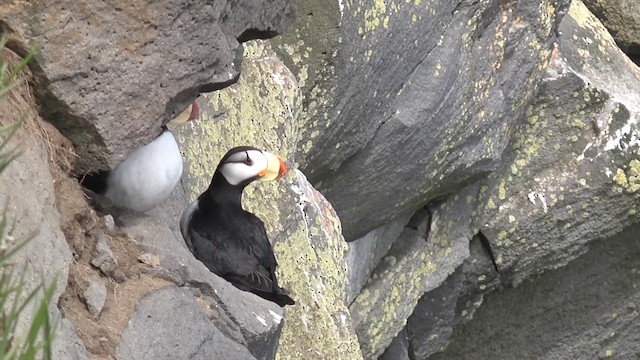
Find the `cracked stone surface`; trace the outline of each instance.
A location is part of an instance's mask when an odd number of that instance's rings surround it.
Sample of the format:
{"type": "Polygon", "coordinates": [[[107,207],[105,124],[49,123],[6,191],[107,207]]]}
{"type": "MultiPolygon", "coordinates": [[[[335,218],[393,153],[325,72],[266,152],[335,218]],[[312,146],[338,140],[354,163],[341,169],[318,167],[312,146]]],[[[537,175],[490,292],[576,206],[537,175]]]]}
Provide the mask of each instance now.
{"type": "Polygon", "coordinates": [[[226,337],[210,320],[200,305],[189,290],[171,286],[156,291],[150,294],[137,305],[136,310],[122,336],[122,340],[117,351],[116,358],[122,360],[137,359],[141,360],[170,359],[229,359],[250,360],[255,359],[247,349],[238,343],[226,337]],[[179,337],[175,337],[176,332],[183,335],[179,337]]]}
{"type": "Polygon", "coordinates": [[[544,2],[460,1],[408,1],[344,2],[342,7],[335,1],[301,1],[301,13],[306,14],[291,31],[276,39],[275,43],[287,64],[304,84],[304,105],[298,155],[302,170],[334,206],[342,221],[346,241],[352,241],[389,222],[400,214],[415,211],[441,195],[453,192],[497,167],[504,149],[510,138],[510,130],[532,96],[552,49],[558,22],[566,10],[569,0],[544,2]]]}
{"type": "Polygon", "coordinates": [[[79,157],[76,165],[79,172],[114,167],[133,149],[147,143],[160,133],[160,125],[182,111],[202,88],[224,86],[238,78],[243,49],[240,42],[256,38],[271,37],[283,31],[295,20],[295,8],[290,0],[243,0],[206,2],[196,1],[156,1],[132,2],[116,6],[101,1],[83,0],[68,0],[52,2],[43,0],[29,1],[7,0],[0,9],[0,26],[8,31],[11,41],[8,45],[24,54],[32,48],[39,49],[35,66],[38,83],[36,94],[46,118],[57,126],[74,144],[79,157]]]}

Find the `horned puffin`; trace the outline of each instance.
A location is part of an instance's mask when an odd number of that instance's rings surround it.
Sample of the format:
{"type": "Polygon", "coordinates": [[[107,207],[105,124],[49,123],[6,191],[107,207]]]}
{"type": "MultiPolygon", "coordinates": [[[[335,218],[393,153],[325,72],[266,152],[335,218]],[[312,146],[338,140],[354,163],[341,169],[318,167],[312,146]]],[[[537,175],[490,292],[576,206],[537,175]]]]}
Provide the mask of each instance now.
{"type": "Polygon", "coordinates": [[[169,127],[179,126],[198,119],[200,113],[198,103],[194,100],[185,110],[162,127],[162,133],[150,143],[135,150],[114,169],[84,176],[80,179],[83,186],[96,193],[103,195],[117,206],[126,208],[141,212],[146,212],[159,204],[167,198],[180,180],[183,170],[183,163],[177,142],[169,127]]]}
{"type": "Polygon", "coordinates": [[[271,153],[247,146],[241,146],[229,150],[220,161],[209,186],[183,213],[180,223],[180,228],[188,249],[210,270],[242,290],[251,292],[282,307],[295,304],[286,289],[279,287],[275,273],[277,265],[272,246],[267,236],[263,222],[255,215],[243,209],[241,202],[244,187],[254,181],[270,181],[278,179],[287,173],[287,168],[282,159],[271,153]]]}

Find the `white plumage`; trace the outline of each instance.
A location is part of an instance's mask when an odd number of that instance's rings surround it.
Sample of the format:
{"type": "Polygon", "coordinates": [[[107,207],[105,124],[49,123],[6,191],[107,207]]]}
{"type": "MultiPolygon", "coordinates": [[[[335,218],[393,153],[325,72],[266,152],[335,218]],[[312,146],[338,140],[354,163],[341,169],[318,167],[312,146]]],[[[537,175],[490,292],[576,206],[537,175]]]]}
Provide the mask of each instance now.
{"type": "Polygon", "coordinates": [[[180,180],[183,169],[183,164],[178,145],[173,134],[166,129],[160,136],[147,145],[137,149],[132,153],[112,171],[107,181],[107,189],[104,195],[111,200],[114,204],[141,212],[146,212],[167,198],[180,180]]]}
{"type": "MultiPolygon", "coordinates": [[[[161,135],[148,144],[135,150],[113,170],[83,177],[82,182],[89,189],[104,196],[116,205],[141,212],[148,211],[162,202],[169,196],[180,180],[183,169],[183,162],[176,139],[169,129],[165,128],[161,135]]],[[[198,118],[199,114],[199,108],[195,100],[189,107],[168,123],[168,125],[182,125],[198,118]]]]}

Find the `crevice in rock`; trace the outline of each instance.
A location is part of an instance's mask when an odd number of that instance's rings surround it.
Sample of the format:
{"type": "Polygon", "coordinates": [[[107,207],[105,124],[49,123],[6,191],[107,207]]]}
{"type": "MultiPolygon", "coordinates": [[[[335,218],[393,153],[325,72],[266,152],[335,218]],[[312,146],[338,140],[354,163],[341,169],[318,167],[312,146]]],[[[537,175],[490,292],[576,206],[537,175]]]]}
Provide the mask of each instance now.
{"type": "Polygon", "coordinates": [[[627,47],[620,49],[638,66],[640,66],[640,44],[634,44],[627,47]]]}
{"type": "Polygon", "coordinates": [[[432,200],[423,207],[417,210],[411,218],[406,226],[408,228],[418,231],[425,241],[428,241],[433,221],[436,214],[437,208],[445,202],[448,196],[442,196],[432,200]]]}
{"type": "Polygon", "coordinates": [[[221,90],[234,84],[239,80],[240,76],[240,72],[237,73],[237,74],[233,76],[230,80],[222,82],[212,83],[210,83],[200,86],[198,93],[207,93],[221,90]]]}
{"type": "Polygon", "coordinates": [[[215,311],[218,316],[210,316],[210,319],[221,332],[228,338],[245,346],[247,346],[247,340],[250,336],[247,331],[247,330],[240,326],[239,322],[233,315],[225,303],[217,294],[215,290],[210,284],[192,280],[184,284],[184,286],[194,288],[201,292],[202,295],[211,298],[218,305],[220,310],[214,309],[209,309],[215,311]]]}
{"type": "Polygon", "coordinates": [[[489,256],[491,260],[495,270],[498,275],[501,275],[500,270],[496,262],[496,259],[488,239],[482,232],[483,231],[479,231],[477,235],[484,249],[489,256]]]}
{"type": "Polygon", "coordinates": [[[254,28],[250,28],[243,31],[236,39],[241,43],[246,42],[252,40],[263,40],[272,38],[278,35],[277,31],[270,29],[266,29],[266,30],[254,28]]]}

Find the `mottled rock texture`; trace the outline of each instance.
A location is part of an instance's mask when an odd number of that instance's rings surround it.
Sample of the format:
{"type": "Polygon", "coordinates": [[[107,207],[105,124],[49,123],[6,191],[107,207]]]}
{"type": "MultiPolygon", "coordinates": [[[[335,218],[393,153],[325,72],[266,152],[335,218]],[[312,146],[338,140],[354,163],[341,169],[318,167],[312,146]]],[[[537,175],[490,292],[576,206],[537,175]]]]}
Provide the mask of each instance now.
{"type": "MultiPolygon", "coordinates": [[[[278,182],[254,184],[245,189],[244,203],[247,208],[263,219],[280,265],[279,272],[281,285],[289,289],[297,304],[286,309],[280,345],[276,358],[281,359],[312,358],[316,356],[353,359],[360,357],[360,351],[345,302],[347,289],[346,258],[347,247],[342,236],[339,222],[329,203],[308,182],[301,172],[292,171],[286,179],[278,182]]],[[[295,150],[299,128],[295,120],[300,107],[299,92],[292,74],[275,55],[267,43],[252,43],[246,46],[242,77],[230,88],[204,97],[201,102],[204,114],[195,129],[184,129],[178,134],[187,162],[183,185],[190,200],[207,187],[218,161],[230,147],[248,144],[280,154],[291,169],[295,168],[295,150]]]]}
{"type": "MultiPolygon", "coordinates": [[[[69,266],[72,261],[71,254],[60,225],[60,215],[56,207],[56,200],[54,196],[54,176],[50,167],[50,147],[55,145],[45,140],[49,139],[49,132],[57,132],[39,117],[33,101],[33,96],[26,82],[29,74],[22,74],[19,78],[22,83],[0,98],[0,128],[22,119],[23,124],[2,152],[12,149],[20,151],[20,156],[13,160],[0,176],[0,217],[8,216],[7,223],[15,226],[10,240],[2,247],[11,247],[31,237],[27,245],[12,259],[15,263],[14,272],[17,277],[23,277],[25,281],[24,295],[43,285],[56,287],[53,297],[55,302],[66,287],[69,266]]],[[[18,325],[18,333],[26,332],[31,320],[31,316],[41,296],[40,292],[35,295],[36,300],[28,303],[18,325]]],[[[68,354],[75,351],[72,338],[56,340],[52,349],[55,354],[68,354]]],[[[19,56],[8,50],[0,48],[0,59],[12,69],[20,60],[19,56]]],[[[53,319],[59,319],[60,311],[52,305],[50,313],[53,319]]],[[[59,323],[64,333],[74,332],[63,323],[59,323]]]]}
{"type": "Polygon", "coordinates": [[[640,290],[637,285],[640,280],[640,227],[635,226],[610,238],[594,242],[586,254],[563,268],[548,272],[539,277],[523,282],[521,286],[488,295],[488,300],[477,312],[474,319],[454,332],[452,343],[445,352],[428,358],[433,360],[478,359],[632,359],[640,357],[640,313],[637,305],[640,300],[640,290]]]}
{"type": "Polygon", "coordinates": [[[439,195],[450,193],[495,168],[510,137],[510,129],[529,100],[549,57],[554,39],[554,32],[568,1],[523,2],[519,1],[487,1],[481,2],[396,0],[370,2],[344,1],[340,10],[336,1],[305,2],[300,7],[301,18],[294,29],[276,41],[290,66],[306,86],[299,160],[303,170],[334,206],[342,221],[345,239],[352,241],[403,213],[417,210],[439,195]],[[322,32],[315,27],[317,15],[323,22],[322,32]]]}
{"type": "Polygon", "coordinates": [[[635,60],[637,64],[640,59],[640,3],[633,0],[584,0],[583,2],[587,7],[603,24],[611,34],[620,48],[635,60]]]}
{"type": "Polygon", "coordinates": [[[0,31],[10,34],[12,47],[25,53],[28,49],[37,48],[37,92],[42,112],[73,142],[79,155],[77,166],[79,171],[111,167],[119,163],[130,150],[147,143],[159,133],[159,125],[184,109],[201,89],[212,89],[229,83],[238,76],[242,53],[241,41],[272,36],[282,31],[294,21],[295,12],[290,0],[262,1],[249,0],[204,2],[200,1],[136,1],[118,5],[97,1],[9,1],[0,6],[0,31]]]}
{"type": "Polygon", "coordinates": [[[638,149],[640,145],[637,121],[640,116],[640,99],[637,92],[640,87],[640,71],[617,47],[604,28],[581,3],[575,2],[559,27],[561,35],[544,78],[523,122],[516,125],[511,142],[506,150],[502,166],[482,182],[477,213],[484,224],[481,231],[490,243],[503,283],[516,285],[529,276],[549,269],[561,267],[585,252],[590,241],[608,237],[638,222],[637,207],[640,194],[638,149]]]}
{"type": "Polygon", "coordinates": [[[291,32],[274,41],[281,62],[267,41],[246,41],[241,60],[239,43],[255,37],[270,37],[291,23],[291,6],[283,1],[138,3],[128,6],[83,8],[82,1],[45,13],[42,2],[11,2],[0,8],[0,24],[18,51],[44,40],[35,64],[37,99],[45,115],[75,141],[79,156],[76,170],[114,165],[128,150],[151,139],[172,113],[182,109],[198,90],[219,90],[201,97],[202,116],[197,123],[176,132],[185,163],[184,178],[169,200],[146,215],[114,211],[114,223],[92,213],[78,188],[75,206],[59,205],[73,189],[63,186],[72,167],[46,171],[46,159],[56,147],[36,136],[9,181],[23,192],[36,187],[14,211],[25,227],[35,218],[51,236],[44,249],[61,257],[42,260],[45,266],[65,270],[72,259],[58,246],[60,222],[74,254],[67,287],[59,303],[65,340],[57,343],[56,357],[185,358],[211,357],[273,359],[583,358],[637,356],[637,232],[640,185],[640,73],[587,8],[576,0],[566,16],[569,0],[523,1],[299,1],[299,20],[291,32]],[[284,310],[215,276],[189,254],[178,231],[178,220],[185,206],[206,188],[222,154],[236,145],[251,145],[281,154],[292,171],[282,181],[249,185],[244,196],[245,207],[263,219],[279,262],[279,278],[298,303],[284,310]],[[107,277],[105,303],[99,318],[89,314],[81,297],[88,292],[90,274],[107,277]],[[107,268],[90,264],[98,249],[111,258],[107,268]],[[52,181],[61,220],[51,211],[52,181]],[[34,215],[23,215],[35,204],[41,206],[34,215]],[[64,227],[71,221],[83,226],[64,227]]]}
{"type": "Polygon", "coordinates": [[[405,215],[377,229],[371,231],[361,238],[348,243],[349,248],[347,258],[348,262],[349,282],[347,301],[350,305],[365,285],[374,270],[380,261],[387,253],[402,231],[409,221],[410,217],[405,215]]]}
{"type": "Polygon", "coordinates": [[[246,348],[226,337],[213,325],[202,307],[188,290],[169,287],[154,292],[138,304],[126,330],[122,335],[123,340],[119,346],[116,358],[124,360],[133,359],[239,359],[246,360],[255,359],[246,348]]]}
{"type": "Polygon", "coordinates": [[[456,330],[453,343],[444,353],[430,358],[442,359],[475,358],[634,358],[638,354],[635,304],[638,294],[632,284],[637,268],[637,245],[639,160],[638,121],[640,117],[638,94],[640,71],[619,49],[599,21],[579,2],[574,2],[559,26],[560,36],[544,77],[522,123],[517,124],[500,168],[481,182],[474,222],[484,224],[477,239],[482,239],[500,279],[499,286],[486,255],[472,242],[473,255],[463,266],[466,276],[464,294],[458,300],[459,319],[463,322],[474,319],[456,330]],[[519,287],[490,295],[482,294],[489,288],[515,285],[519,287]],[[488,295],[492,299],[477,310],[474,302],[480,301],[488,295]]]}

